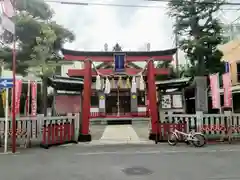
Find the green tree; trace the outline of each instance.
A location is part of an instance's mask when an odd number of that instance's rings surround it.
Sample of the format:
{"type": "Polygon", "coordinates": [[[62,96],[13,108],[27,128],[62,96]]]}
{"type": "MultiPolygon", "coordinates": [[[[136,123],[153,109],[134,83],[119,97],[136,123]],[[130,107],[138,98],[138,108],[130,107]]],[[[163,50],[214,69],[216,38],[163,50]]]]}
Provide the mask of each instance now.
{"type": "MultiPolygon", "coordinates": [[[[46,77],[54,73],[57,65],[62,65],[58,62],[63,59],[59,55],[59,51],[62,46],[65,42],[72,42],[75,38],[72,32],[66,29],[52,20],[53,14],[53,10],[42,0],[17,0],[16,3],[17,15],[13,19],[16,25],[17,59],[17,67],[16,69],[17,73],[24,75],[28,72],[27,70],[29,69],[33,71],[43,79],[43,102],[45,102],[43,105],[43,113],[46,113],[46,94],[47,89],[46,84],[46,77]]],[[[11,67],[12,64],[12,52],[11,45],[13,40],[13,36],[9,32],[4,32],[3,41],[4,39],[5,46],[1,48],[0,58],[5,60],[11,67]]]]}
{"type": "Polygon", "coordinates": [[[222,53],[217,49],[217,45],[222,43],[223,39],[222,32],[222,28],[218,19],[214,17],[214,13],[216,13],[220,8],[224,0],[212,0],[210,4],[208,0],[172,0],[168,3],[169,9],[169,16],[177,20],[174,25],[174,30],[179,36],[179,41],[180,47],[185,53],[190,62],[191,66],[191,72],[195,75],[205,75],[211,73],[220,72],[220,73],[224,71],[224,67],[221,61],[222,53]]]}
{"type": "Polygon", "coordinates": [[[162,61],[164,62],[160,62],[157,64],[157,68],[168,68],[170,72],[168,75],[158,75],[156,78],[156,80],[166,80],[171,79],[178,78],[177,74],[176,69],[171,63],[172,62],[166,61],[162,61]]]}

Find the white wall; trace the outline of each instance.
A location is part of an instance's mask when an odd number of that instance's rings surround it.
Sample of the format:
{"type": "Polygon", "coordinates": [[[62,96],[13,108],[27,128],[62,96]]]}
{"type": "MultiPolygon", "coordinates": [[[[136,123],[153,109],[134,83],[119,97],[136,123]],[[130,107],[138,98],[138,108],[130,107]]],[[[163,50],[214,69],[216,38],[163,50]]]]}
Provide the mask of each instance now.
{"type": "MultiPolygon", "coordinates": [[[[10,70],[3,70],[2,73],[2,78],[12,78],[13,76],[12,75],[12,71],[10,70]]],[[[22,76],[20,75],[16,75],[17,80],[18,79],[22,79],[22,76]]]]}
{"type": "Polygon", "coordinates": [[[84,65],[83,62],[77,61],[76,60],[73,64],[67,65],[62,65],[61,68],[61,76],[68,77],[68,75],[67,74],[69,69],[82,69],[84,65]]]}

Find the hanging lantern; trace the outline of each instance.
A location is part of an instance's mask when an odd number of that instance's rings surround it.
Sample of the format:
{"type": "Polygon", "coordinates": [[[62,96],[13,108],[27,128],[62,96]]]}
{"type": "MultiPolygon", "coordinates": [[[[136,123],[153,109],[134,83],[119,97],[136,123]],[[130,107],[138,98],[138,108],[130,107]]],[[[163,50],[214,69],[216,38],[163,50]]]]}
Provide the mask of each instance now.
{"type": "Polygon", "coordinates": [[[96,80],[96,90],[101,90],[101,79],[99,75],[97,75],[96,80]]]}
{"type": "Polygon", "coordinates": [[[141,75],[139,83],[139,89],[140,91],[144,91],[145,89],[145,83],[142,75],[141,75]]]}
{"type": "Polygon", "coordinates": [[[136,93],[137,90],[136,79],[134,76],[132,79],[132,84],[131,91],[132,93],[136,93]]]}
{"type": "Polygon", "coordinates": [[[126,81],[126,88],[131,88],[131,86],[129,76],[126,81]]]}

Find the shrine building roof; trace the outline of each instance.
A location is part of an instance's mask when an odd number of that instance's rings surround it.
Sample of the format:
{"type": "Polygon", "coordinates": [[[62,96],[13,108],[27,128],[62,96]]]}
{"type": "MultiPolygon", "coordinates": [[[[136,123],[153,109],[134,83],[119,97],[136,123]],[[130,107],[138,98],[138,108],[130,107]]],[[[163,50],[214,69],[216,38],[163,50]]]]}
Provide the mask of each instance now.
{"type": "MultiPolygon", "coordinates": [[[[78,78],[68,77],[59,76],[55,75],[56,76],[50,77],[48,79],[48,86],[50,86],[56,89],[56,90],[73,91],[82,91],[84,87],[84,83],[82,78],[78,78]]],[[[184,88],[190,86],[193,80],[193,78],[178,78],[180,79],[175,79],[160,81],[156,81],[155,83],[158,88],[158,89],[163,90],[177,88],[184,88]]]]}
{"type": "Polygon", "coordinates": [[[98,57],[102,56],[106,57],[108,56],[112,56],[116,53],[123,53],[127,55],[128,56],[146,56],[150,57],[155,56],[163,56],[174,55],[176,53],[177,49],[175,47],[174,49],[170,49],[157,51],[122,51],[118,52],[112,51],[79,51],[64,49],[61,50],[63,54],[64,55],[81,56],[87,56],[85,57],[92,56],[98,57]]]}
{"type": "Polygon", "coordinates": [[[72,91],[79,91],[83,90],[83,79],[81,78],[66,77],[55,75],[56,76],[49,77],[48,80],[48,86],[50,86],[55,89],[57,90],[72,91]]]}
{"type": "Polygon", "coordinates": [[[163,90],[175,88],[184,88],[190,86],[193,81],[193,78],[189,77],[184,77],[186,78],[181,78],[168,80],[160,81],[156,81],[155,83],[158,88],[159,89],[163,90]]]}

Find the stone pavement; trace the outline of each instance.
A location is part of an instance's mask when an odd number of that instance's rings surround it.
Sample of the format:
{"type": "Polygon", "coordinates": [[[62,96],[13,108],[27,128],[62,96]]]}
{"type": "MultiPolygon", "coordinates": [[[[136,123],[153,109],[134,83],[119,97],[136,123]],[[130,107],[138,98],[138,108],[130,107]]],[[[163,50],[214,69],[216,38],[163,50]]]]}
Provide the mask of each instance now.
{"type": "Polygon", "coordinates": [[[99,139],[102,141],[114,140],[115,141],[140,141],[140,140],[134,129],[133,129],[131,125],[108,125],[105,129],[101,138],[99,139]]]}
{"type": "MultiPolygon", "coordinates": [[[[109,136],[109,139],[113,139],[115,138],[119,140],[121,137],[122,135],[122,138],[129,139],[129,138],[130,137],[123,133],[127,133],[125,132],[132,134],[129,136],[133,138],[132,139],[136,140],[140,139],[141,140],[148,140],[149,131],[148,122],[141,122],[139,123],[135,123],[132,125],[128,125],[124,126],[129,128],[124,128],[123,125],[92,125],[90,126],[90,130],[92,137],[93,140],[99,140],[103,137],[103,133],[110,132],[108,133],[113,134],[109,131],[112,131],[114,134],[114,138],[112,137],[110,138],[109,136]],[[116,137],[117,133],[120,137],[116,137]],[[126,132],[125,131],[126,129],[126,132]]],[[[106,140],[106,133],[105,135],[104,134],[106,140]]]]}
{"type": "Polygon", "coordinates": [[[106,127],[106,125],[90,125],[90,132],[93,140],[99,140],[101,138],[104,131],[106,127]]]}
{"type": "Polygon", "coordinates": [[[143,122],[137,123],[132,124],[132,126],[135,131],[141,140],[148,140],[149,134],[149,122],[147,121],[143,122]]]}
{"type": "Polygon", "coordinates": [[[40,149],[30,149],[15,155],[0,155],[0,177],[4,180],[41,180],[45,179],[54,180],[104,180],[108,179],[113,180],[136,180],[143,179],[154,180],[158,179],[165,180],[240,180],[240,173],[239,169],[240,165],[239,156],[240,150],[240,146],[234,145],[231,146],[227,145],[207,146],[204,148],[194,148],[186,146],[182,144],[178,146],[174,147],[162,144],[156,145],[111,145],[86,147],[78,145],[74,145],[66,147],[54,147],[48,150],[40,149]]]}

